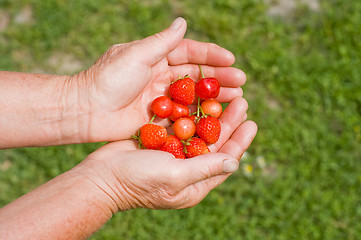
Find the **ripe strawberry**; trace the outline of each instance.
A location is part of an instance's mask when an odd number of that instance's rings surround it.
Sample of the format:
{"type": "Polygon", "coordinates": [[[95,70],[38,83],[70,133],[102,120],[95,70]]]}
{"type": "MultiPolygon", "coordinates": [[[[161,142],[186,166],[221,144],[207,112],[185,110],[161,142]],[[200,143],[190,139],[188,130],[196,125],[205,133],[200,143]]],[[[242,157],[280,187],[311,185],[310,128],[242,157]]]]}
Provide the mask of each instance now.
{"type": "Polygon", "coordinates": [[[188,107],[181,104],[175,103],[174,104],[173,111],[169,117],[172,121],[176,121],[178,119],[182,117],[185,117],[189,115],[189,109],[188,107]]]}
{"type": "Polygon", "coordinates": [[[178,159],[185,159],[185,155],[183,151],[183,145],[179,138],[173,135],[169,135],[166,140],[166,141],[159,149],[159,150],[168,152],[172,154],[178,159]]]}
{"type": "Polygon", "coordinates": [[[210,151],[207,146],[205,142],[201,139],[196,137],[193,137],[186,142],[185,146],[186,150],[185,154],[187,158],[191,158],[196,156],[205,154],[210,153],[210,151]]]}
{"type": "Polygon", "coordinates": [[[210,99],[215,98],[219,95],[220,89],[220,85],[219,81],[215,78],[203,78],[197,82],[195,90],[197,95],[201,98],[204,99],[210,99]]]}
{"type": "Polygon", "coordinates": [[[172,114],[174,105],[173,101],[168,97],[164,96],[161,96],[152,101],[151,108],[154,114],[158,116],[160,118],[166,118],[170,116],[172,114]]]}
{"type": "Polygon", "coordinates": [[[215,78],[214,77],[206,78],[205,77],[201,67],[201,65],[199,65],[199,69],[201,73],[202,79],[201,79],[196,83],[195,90],[196,94],[201,98],[206,100],[209,99],[215,98],[219,95],[220,89],[220,85],[219,81],[215,78]]]}
{"type": "Polygon", "coordinates": [[[214,117],[205,115],[207,116],[202,117],[196,125],[196,132],[198,136],[202,139],[208,144],[212,144],[218,141],[221,131],[221,125],[218,119],[214,117]]]}
{"type": "Polygon", "coordinates": [[[167,132],[165,128],[164,127],[152,124],[146,124],[141,127],[140,131],[139,136],[133,136],[133,138],[139,141],[139,145],[142,146],[147,149],[158,149],[166,140],[167,136],[167,132]]]}
{"type": "Polygon", "coordinates": [[[181,104],[186,106],[192,104],[195,98],[195,83],[187,74],[183,79],[179,79],[174,82],[170,85],[170,89],[169,89],[171,97],[174,99],[174,102],[181,104]]]}

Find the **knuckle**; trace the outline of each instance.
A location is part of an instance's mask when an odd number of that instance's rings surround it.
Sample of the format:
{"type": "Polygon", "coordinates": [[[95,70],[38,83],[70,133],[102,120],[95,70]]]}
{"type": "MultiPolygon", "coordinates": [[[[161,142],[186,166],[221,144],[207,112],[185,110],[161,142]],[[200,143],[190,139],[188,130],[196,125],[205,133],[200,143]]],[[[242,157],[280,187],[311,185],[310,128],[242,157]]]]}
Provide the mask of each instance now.
{"type": "Polygon", "coordinates": [[[156,33],[155,35],[154,33],[154,37],[159,40],[163,42],[164,40],[164,43],[166,39],[164,35],[165,34],[160,33],[156,33]]]}
{"type": "Polygon", "coordinates": [[[174,190],[167,188],[163,189],[157,191],[160,191],[158,192],[160,203],[160,207],[164,209],[175,208],[179,205],[177,199],[177,194],[174,190]]]}
{"type": "Polygon", "coordinates": [[[164,203],[167,208],[175,208],[179,205],[178,204],[174,196],[170,195],[167,195],[164,199],[164,203]]]}
{"type": "Polygon", "coordinates": [[[210,53],[212,51],[217,51],[221,49],[217,44],[213,43],[208,43],[208,45],[207,52],[210,53]]]}
{"type": "Polygon", "coordinates": [[[169,44],[166,37],[163,33],[157,33],[153,35],[155,39],[157,39],[160,43],[161,45],[166,46],[167,49],[171,48],[169,46],[169,44]]]}
{"type": "Polygon", "coordinates": [[[230,132],[234,129],[233,128],[227,121],[221,120],[220,119],[222,132],[230,132]]]}

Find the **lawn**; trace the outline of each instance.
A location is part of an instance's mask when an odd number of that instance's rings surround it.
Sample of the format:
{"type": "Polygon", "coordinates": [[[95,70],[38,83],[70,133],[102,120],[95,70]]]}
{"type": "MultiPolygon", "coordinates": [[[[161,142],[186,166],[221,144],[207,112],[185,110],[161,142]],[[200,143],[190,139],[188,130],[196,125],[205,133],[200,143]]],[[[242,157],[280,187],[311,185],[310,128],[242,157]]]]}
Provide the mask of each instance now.
{"type": "MultiPolygon", "coordinates": [[[[326,0],[302,1],[219,0],[201,1],[150,0],[146,1],[102,0],[81,0],[77,1],[55,0],[0,0],[0,70],[49,73],[54,74],[73,74],[88,67],[112,44],[140,39],[163,29],[177,16],[182,16],[188,21],[188,31],[186,37],[201,41],[214,42],[232,51],[237,59],[235,66],[242,69],[247,75],[247,83],[243,88],[245,97],[249,103],[248,117],[258,123],[259,131],[255,140],[244,157],[241,169],[220,186],[214,190],[196,207],[183,210],[155,210],[139,209],[117,214],[90,239],[295,239],[361,239],[361,114],[361,1],[326,0]]],[[[74,166],[103,143],[40,148],[26,148],[0,151],[0,207],[8,203],[74,166]]]]}

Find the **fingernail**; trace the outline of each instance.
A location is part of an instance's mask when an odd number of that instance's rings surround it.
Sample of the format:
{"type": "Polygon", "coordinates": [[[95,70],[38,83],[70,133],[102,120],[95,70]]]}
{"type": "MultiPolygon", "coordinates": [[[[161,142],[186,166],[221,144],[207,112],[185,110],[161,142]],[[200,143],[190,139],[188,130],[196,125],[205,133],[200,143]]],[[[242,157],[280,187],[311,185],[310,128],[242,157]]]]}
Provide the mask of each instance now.
{"type": "Polygon", "coordinates": [[[223,166],[223,172],[226,173],[232,173],[238,170],[239,166],[239,162],[237,160],[233,159],[226,159],[225,161],[224,159],[223,166]]]}
{"type": "Polygon", "coordinates": [[[182,17],[177,17],[179,18],[176,18],[170,26],[170,29],[174,30],[178,30],[182,25],[184,20],[182,17]]]}

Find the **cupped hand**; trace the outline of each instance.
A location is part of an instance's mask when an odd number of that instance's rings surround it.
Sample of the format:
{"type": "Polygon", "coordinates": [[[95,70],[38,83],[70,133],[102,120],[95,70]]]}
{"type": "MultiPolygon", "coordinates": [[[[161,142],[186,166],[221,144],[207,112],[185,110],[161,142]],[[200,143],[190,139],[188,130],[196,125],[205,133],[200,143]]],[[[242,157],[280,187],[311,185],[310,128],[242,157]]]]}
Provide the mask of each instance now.
{"type": "Polygon", "coordinates": [[[238,169],[239,164],[238,160],[250,145],[256,134],[257,130],[256,124],[251,121],[244,121],[247,117],[246,111],[248,107],[247,102],[242,98],[234,98],[223,113],[220,119],[222,126],[222,133],[218,142],[209,146],[212,153],[183,160],[174,158],[170,153],[154,150],[137,150],[136,142],[129,140],[110,143],[97,150],[78,166],[84,169],[84,175],[99,188],[104,192],[113,213],[134,208],[169,209],[186,208],[196,205],[214,188],[219,185],[238,169]]]}
{"type": "MultiPolygon", "coordinates": [[[[183,38],[186,30],[186,23],[184,19],[179,18],[174,21],[170,27],[159,33],[141,40],[112,46],[96,63],[87,70],[73,76],[69,82],[76,91],[78,108],[83,120],[79,123],[79,134],[82,142],[112,141],[128,139],[144,124],[148,122],[152,116],[150,105],[155,98],[161,95],[167,95],[169,84],[180,76],[189,75],[195,80],[201,78],[197,64],[201,64],[206,76],[215,76],[221,82],[221,90],[218,98],[219,102],[227,102],[238,96],[242,96],[242,91],[240,87],[246,80],[243,71],[230,67],[234,62],[234,54],[214,44],[208,43],[203,43],[183,38]]],[[[156,123],[165,126],[170,124],[165,120],[156,123]]]]}

